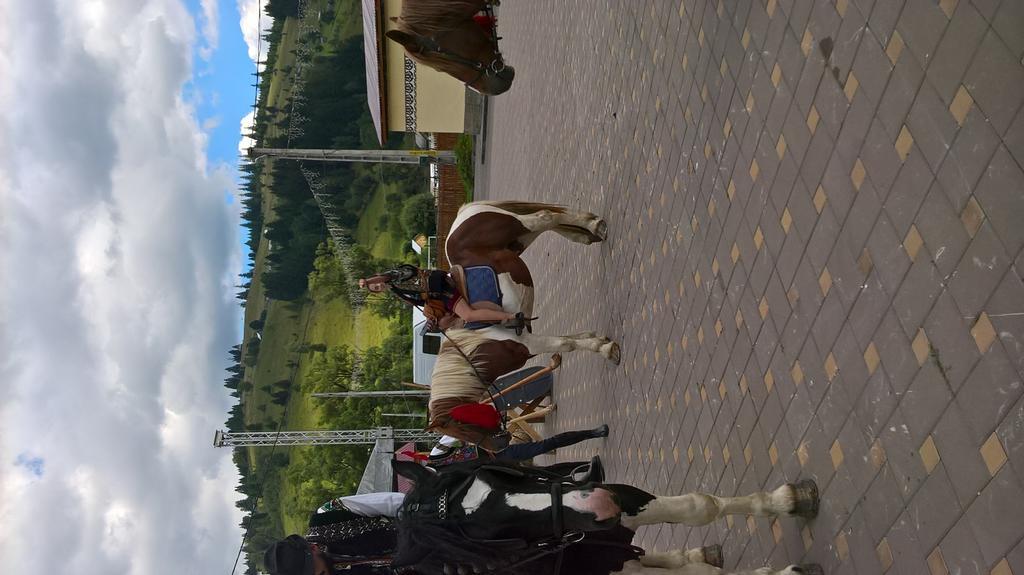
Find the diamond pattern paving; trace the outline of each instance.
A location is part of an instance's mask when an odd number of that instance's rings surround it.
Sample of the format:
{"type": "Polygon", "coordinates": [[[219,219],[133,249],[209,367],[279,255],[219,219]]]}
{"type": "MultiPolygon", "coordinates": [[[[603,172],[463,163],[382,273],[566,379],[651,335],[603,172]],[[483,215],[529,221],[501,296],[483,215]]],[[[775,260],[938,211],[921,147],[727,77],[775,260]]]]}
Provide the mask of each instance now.
{"type": "Polygon", "coordinates": [[[539,200],[587,208],[608,218],[609,241],[586,248],[552,236],[539,239],[527,255],[537,280],[538,329],[554,332],[600,331],[623,344],[620,367],[580,353],[567,358],[555,385],[559,409],[544,425],[546,433],[610,423],[612,437],[558,452],[561,461],[602,454],[612,478],[667,494],[702,489],[730,496],[804,477],[815,477],[823,493],[821,514],[812,522],[732,519],[699,529],[674,525],[640,530],[643,545],[658,550],[722,543],[728,566],[817,561],[831,573],[1024,573],[1024,223],[1024,4],[1016,0],[627,0],[518,1],[502,3],[499,16],[503,50],[518,72],[511,92],[490,100],[477,197],[539,200]]]}

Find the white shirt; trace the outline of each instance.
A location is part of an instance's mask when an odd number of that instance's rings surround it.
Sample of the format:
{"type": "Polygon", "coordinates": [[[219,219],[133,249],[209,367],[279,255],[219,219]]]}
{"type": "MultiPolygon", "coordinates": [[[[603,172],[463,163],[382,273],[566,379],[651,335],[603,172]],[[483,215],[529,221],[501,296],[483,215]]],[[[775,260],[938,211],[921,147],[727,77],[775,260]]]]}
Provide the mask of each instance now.
{"type": "Polygon", "coordinates": [[[316,510],[318,514],[343,508],[361,516],[370,517],[384,516],[389,517],[396,517],[398,510],[404,499],[405,495],[397,492],[383,492],[341,497],[330,500],[316,510]]]}

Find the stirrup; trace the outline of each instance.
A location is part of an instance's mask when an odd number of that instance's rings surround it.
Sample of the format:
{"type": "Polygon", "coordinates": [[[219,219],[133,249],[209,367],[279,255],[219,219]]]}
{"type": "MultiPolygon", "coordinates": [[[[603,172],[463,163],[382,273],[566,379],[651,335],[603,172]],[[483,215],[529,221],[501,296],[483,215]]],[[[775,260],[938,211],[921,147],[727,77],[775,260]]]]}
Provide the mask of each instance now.
{"type": "Polygon", "coordinates": [[[513,329],[518,337],[523,334],[524,329],[531,333],[532,333],[532,327],[529,322],[537,318],[536,317],[530,318],[526,318],[522,312],[518,312],[513,319],[504,320],[501,322],[501,326],[509,329],[513,329]]]}

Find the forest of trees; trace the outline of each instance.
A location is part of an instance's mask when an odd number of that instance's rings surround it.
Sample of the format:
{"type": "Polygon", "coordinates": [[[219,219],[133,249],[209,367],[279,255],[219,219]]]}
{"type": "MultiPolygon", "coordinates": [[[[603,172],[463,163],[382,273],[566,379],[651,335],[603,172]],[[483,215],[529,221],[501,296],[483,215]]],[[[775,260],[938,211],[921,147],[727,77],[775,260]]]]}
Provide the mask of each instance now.
{"type": "MultiPolygon", "coordinates": [[[[250,271],[241,275],[237,297],[245,307],[253,280],[261,282],[267,298],[301,302],[310,296],[320,301],[348,297],[348,288],[356,278],[346,276],[326,229],[324,219],[298,161],[253,162],[243,158],[240,168],[243,224],[248,231],[250,270],[254,266],[261,240],[265,237],[269,246],[259,278],[250,271]]],[[[299,0],[269,0],[265,10],[274,23],[262,39],[270,45],[264,73],[260,76],[259,97],[251,136],[262,146],[302,148],[378,148],[367,107],[362,36],[356,36],[332,45],[320,44],[303,64],[302,100],[296,103],[287,88],[284,101],[269,105],[271,76],[282,71],[278,65],[286,18],[298,15],[299,0]],[[295,114],[304,118],[301,133],[287,130],[295,114]]],[[[231,408],[225,425],[228,431],[275,431],[281,418],[266,415],[285,411],[293,394],[350,389],[354,363],[358,364],[359,390],[393,389],[411,374],[411,327],[405,309],[393,298],[373,298],[368,303],[375,314],[392,320],[393,332],[381,345],[357,352],[344,345],[304,344],[299,352],[309,361],[311,377],[301,383],[284,379],[271,383],[246,381],[246,368],[257,365],[260,340],[254,337],[228,350],[231,362],[224,384],[235,398],[264,392],[270,400],[247,419],[241,401],[231,408]]],[[[284,505],[311,510],[326,499],[355,490],[370,451],[366,446],[338,446],[294,451],[235,449],[233,457],[242,477],[237,490],[244,496],[236,505],[245,512],[247,572],[258,573],[264,547],[284,534],[279,512],[282,502],[281,486],[287,484],[293,495],[284,505]]],[[[386,217],[400,221],[404,233],[431,232],[434,224],[433,200],[426,192],[425,168],[382,164],[369,169],[342,163],[306,166],[317,173],[320,196],[341,224],[354,230],[382,182],[397,184],[387,198],[386,217]]],[[[410,406],[404,401],[343,400],[323,403],[320,425],[326,428],[366,428],[388,423],[380,413],[423,409],[422,405],[410,406]]],[[[367,248],[352,242],[350,274],[361,277],[395,264],[372,256],[367,248]]],[[[360,14],[354,0],[334,0],[328,4],[330,15],[343,3],[353,3],[351,13],[360,14]]],[[[248,327],[258,332],[264,328],[265,314],[248,327]]],[[[392,138],[391,147],[403,146],[403,138],[392,138]]],[[[293,65],[283,71],[293,73],[293,65]]]]}

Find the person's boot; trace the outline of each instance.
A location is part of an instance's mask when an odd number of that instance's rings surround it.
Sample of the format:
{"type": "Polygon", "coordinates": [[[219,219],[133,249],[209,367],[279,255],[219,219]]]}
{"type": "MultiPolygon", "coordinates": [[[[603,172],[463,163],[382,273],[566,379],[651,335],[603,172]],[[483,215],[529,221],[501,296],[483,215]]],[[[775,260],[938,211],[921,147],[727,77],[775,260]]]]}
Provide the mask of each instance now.
{"type": "Polygon", "coordinates": [[[516,313],[514,318],[502,321],[501,326],[506,328],[513,329],[517,336],[522,335],[524,329],[529,330],[532,334],[532,327],[530,323],[534,318],[526,318],[522,312],[516,313]]]}

